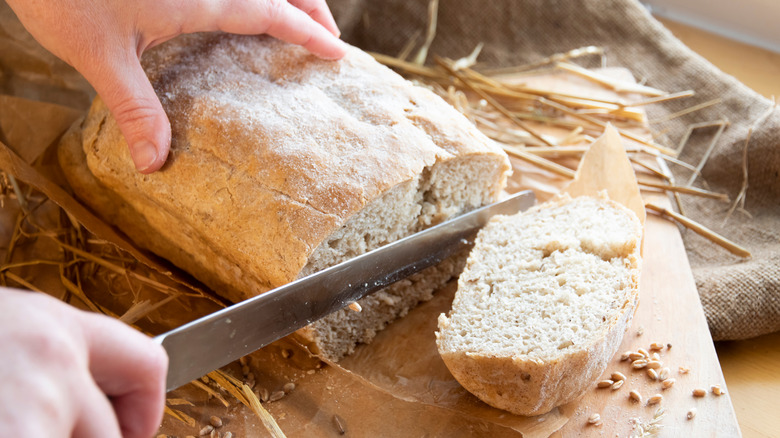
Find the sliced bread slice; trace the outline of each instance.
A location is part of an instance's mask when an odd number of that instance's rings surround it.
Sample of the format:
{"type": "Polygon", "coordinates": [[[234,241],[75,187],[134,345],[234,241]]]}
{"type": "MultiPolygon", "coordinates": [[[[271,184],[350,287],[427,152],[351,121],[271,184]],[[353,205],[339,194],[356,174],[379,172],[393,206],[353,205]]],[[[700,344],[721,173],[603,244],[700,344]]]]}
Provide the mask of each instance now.
{"type": "Polygon", "coordinates": [[[495,217],[480,233],[458,283],[458,288],[450,315],[440,315],[436,337],[439,352],[454,377],[469,391],[488,404],[521,415],[539,415],[577,398],[600,376],[615,353],[634,314],[639,295],[641,224],[632,211],[606,198],[584,197],[572,198],[565,196],[518,215],[495,217]]]}

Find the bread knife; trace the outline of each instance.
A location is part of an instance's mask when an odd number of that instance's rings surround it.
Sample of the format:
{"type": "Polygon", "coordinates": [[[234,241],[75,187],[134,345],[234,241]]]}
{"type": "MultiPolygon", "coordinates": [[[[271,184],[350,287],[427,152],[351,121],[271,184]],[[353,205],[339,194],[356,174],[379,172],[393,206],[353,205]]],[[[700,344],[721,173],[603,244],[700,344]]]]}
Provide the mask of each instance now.
{"type": "Polygon", "coordinates": [[[513,214],[530,208],[535,202],[533,192],[525,191],[511,196],[501,201],[472,211],[359,256],[198,319],[154,338],[167,352],[169,360],[166,388],[170,391],[263,347],[380,289],[437,263],[458,252],[471,246],[476,232],[486,224],[492,216],[500,214],[513,214]]]}

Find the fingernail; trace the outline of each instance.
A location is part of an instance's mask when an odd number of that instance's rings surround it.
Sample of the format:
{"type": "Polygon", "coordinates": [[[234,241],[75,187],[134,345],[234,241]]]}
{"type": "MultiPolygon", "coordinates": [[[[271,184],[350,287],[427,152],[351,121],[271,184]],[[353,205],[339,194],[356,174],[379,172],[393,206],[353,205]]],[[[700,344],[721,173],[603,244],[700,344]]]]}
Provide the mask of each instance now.
{"type": "Polygon", "coordinates": [[[155,164],[158,154],[157,148],[151,142],[139,142],[141,143],[136,143],[132,149],[132,157],[137,171],[141,172],[145,172],[155,164]]]}
{"type": "Polygon", "coordinates": [[[340,38],[341,34],[340,28],[339,27],[335,19],[331,16],[330,24],[332,25],[332,29],[331,32],[335,37],[340,38]]]}
{"type": "Polygon", "coordinates": [[[331,53],[319,55],[324,59],[329,60],[337,60],[343,58],[346,53],[347,53],[349,49],[349,45],[341,40],[336,40],[336,47],[333,48],[336,50],[332,50],[331,53]]]}

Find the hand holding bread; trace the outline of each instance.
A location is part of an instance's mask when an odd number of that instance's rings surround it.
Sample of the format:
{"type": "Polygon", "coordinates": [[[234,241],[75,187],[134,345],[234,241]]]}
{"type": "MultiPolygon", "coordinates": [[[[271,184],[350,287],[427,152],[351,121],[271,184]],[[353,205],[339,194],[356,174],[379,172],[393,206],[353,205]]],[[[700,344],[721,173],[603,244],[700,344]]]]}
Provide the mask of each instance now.
{"type": "Polygon", "coordinates": [[[345,45],[338,39],[339,31],[324,0],[277,0],[225,1],[215,0],[179,1],[137,0],[129,1],[61,0],[51,1],[9,0],[9,4],[27,29],[43,46],[78,70],[92,85],[116,118],[129,147],[137,170],[143,173],[155,172],[165,163],[170,147],[171,133],[169,120],[138,60],[146,50],[181,34],[205,31],[220,31],[242,34],[268,34],[294,44],[302,45],[312,53],[323,58],[336,59],[345,55],[345,45]]]}
{"type": "MultiPolygon", "coordinates": [[[[132,0],[55,0],[51,1],[9,0],[9,4],[25,27],[43,46],[78,70],[93,86],[115,117],[138,171],[148,174],[157,170],[166,162],[171,142],[171,127],[167,116],[140,63],[140,57],[146,50],[180,34],[202,31],[220,31],[245,34],[268,34],[303,47],[321,58],[336,59],[344,55],[347,46],[338,39],[339,32],[324,0],[299,0],[283,1],[261,0],[239,1],[206,0],[184,1],[132,0]]],[[[74,310],[56,300],[38,295],[0,289],[0,345],[8,354],[0,369],[13,383],[0,387],[0,422],[3,426],[2,436],[93,437],[149,437],[158,428],[163,409],[166,355],[160,346],[120,322],[74,310]]]]}

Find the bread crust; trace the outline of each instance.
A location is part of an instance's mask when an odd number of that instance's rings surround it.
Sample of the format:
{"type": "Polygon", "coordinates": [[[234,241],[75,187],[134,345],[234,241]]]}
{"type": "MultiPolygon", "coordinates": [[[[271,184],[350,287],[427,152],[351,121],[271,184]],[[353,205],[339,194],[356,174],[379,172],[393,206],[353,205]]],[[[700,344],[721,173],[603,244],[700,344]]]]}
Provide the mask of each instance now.
{"type": "MultiPolygon", "coordinates": [[[[594,342],[564,349],[562,353],[544,360],[520,355],[490,355],[454,350],[448,346],[447,333],[451,328],[449,318],[442,313],[439,317],[439,329],[436,334],[437,344],[441,357],[452,374],[464,388],[490,405],[520,415],[538,415],[546,413],[556,407],[575,400],[596,382],[617,350],[633,318],[639,299],[639,279],[641,268],[640,246],[642,231],[641,225],[635,214],[625,207],[613,201],[606,199],[604,194],[603,199],[613,207],[627,212],[634,220],[634,233],[633,250],[626,259],[631,273],[631,285],[618,310],[591,338],[594,342]]],[[[572,200],[567,195],[532,210],[564,205],[572,200]]],[[[476,261],[469,259],[467,265],[476,261]]]]}

